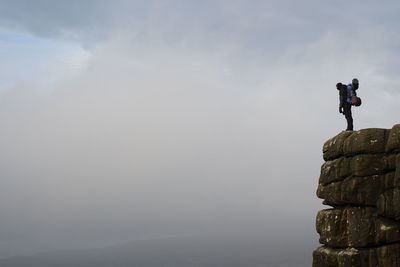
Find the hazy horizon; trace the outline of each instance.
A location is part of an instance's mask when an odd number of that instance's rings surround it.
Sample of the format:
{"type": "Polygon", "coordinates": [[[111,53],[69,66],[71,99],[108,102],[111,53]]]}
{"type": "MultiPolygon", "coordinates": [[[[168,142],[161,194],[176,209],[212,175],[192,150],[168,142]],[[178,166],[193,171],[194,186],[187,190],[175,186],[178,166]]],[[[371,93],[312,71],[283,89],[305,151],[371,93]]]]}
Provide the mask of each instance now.
{"type": "Polygon", "coordinates": [[[292,235],[315,247],[319,246],[314,227],[316,212],[323,207],[315,195],[322,158],[322,143],[346,128],[345,118],[338,112],[337,82],[349,82],[356,76],[360,81],[359,95],[363,100],[362,106],[353,110],[355,128],[390,128],[399,121],[396,115],[400,98],[397,72],[399,11],[400,3],[389,1],[384,5],[371,1],[251,1],[139,1],[56,1],[0,0],[0,123],[2,127],[0,142],[0,212],[2,219],[0,226],[0,257],[32,254],[43,251],[105,247],[136,240],[220,233],[236,233],[286,239],[292,235]]]}

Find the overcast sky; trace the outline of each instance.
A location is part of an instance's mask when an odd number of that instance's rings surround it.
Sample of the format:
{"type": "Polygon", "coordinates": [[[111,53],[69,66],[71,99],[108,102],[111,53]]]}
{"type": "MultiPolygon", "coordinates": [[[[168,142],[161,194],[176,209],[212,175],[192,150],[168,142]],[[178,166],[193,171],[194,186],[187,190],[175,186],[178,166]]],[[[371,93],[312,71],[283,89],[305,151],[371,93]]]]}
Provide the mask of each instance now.
{"type": "Polygon", "coordinates": [[[237,0],[197,1],[106,1],[0,0],[0,199],[0,257],[61,248],[102,246],[137,239],[187,235],[227,231],[271,235],[305,233],[305,242],[317,242],[314,227],[316,211],[322,207],[315,195],[322,157],[322,142],[346,128],[345,118],[338,111],[337,82],[349,82],[356,76],[360,81],[359,95],[363,100],[363,106],[353,109],[355,129],[374,127],[390,128],[399,121],[400,84],[398,59],[400,51],[399,24],[400,2],[386,0],[384,5],[376,1],[241,1],[237,0]]]}

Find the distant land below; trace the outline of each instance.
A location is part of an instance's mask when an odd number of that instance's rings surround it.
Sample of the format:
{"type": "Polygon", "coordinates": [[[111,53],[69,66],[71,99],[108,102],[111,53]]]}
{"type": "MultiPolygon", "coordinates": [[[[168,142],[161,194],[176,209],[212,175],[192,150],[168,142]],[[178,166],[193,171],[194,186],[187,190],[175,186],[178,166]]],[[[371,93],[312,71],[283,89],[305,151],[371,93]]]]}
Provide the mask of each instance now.
{"type": "Polygon", "coordinates": [[[27,256],[17,256],[0,260],[0,267],[128,267],[263,267],[267,266],[280,267],[291,267],[310,266],[312,261],[312,251],[316,244],[312,243],[308,244],[302,240],[297,239],[273,240],[266,238],[222,237],[196,237],[192,236],[181,238],[168,238],[137,241],[125,244],[110,247],[82,250],[73,250],[53,251],[27,256]]]}

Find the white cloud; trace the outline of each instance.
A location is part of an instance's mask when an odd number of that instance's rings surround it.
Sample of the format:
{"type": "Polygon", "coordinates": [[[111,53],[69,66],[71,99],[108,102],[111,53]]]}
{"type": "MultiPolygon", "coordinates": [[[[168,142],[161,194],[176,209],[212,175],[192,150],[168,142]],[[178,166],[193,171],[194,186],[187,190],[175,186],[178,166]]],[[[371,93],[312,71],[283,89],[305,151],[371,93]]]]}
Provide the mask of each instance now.
{"type": "MultiPolygon", "coordinates": [[[[262,2],[252,5],[239,1],[198,4],[175,1],[166,6],[157,1],[143,6],[125,1],[115,7],[99,4],[92,14],[90,4],[78,13],[68,7],[65,16],[59,19],[54,7],[41,11],[50,14],[44,22],[32,26],[29,22],[39,14],[34,12],[25,20],[18,21],[18,28],[49,38],[41,44],[52,44],[48,55],[39,46],[40,56],[23,61],[16,50],[3,68],[12,61],[31,63],[25,72],[34,71],[33,83],[56,77],[52,91],[38,95],[29,84],[20,85],[0,98],[0,122],[3,126],[0,156],[2,175],[0,203],[13,202],[12,207],[3,204],[0,208],[5,218],[3,232],[8,232],[8,240],[13,241],[22,228],[31,233],[40,232],[44,249],[55,231],[62,237],[68,236],[72,229],[90,231],[97,222],[123,230],[111,239],[115,241],[140,235],[174,234],[227,228],[264,230],[267,224],[276,225],[279,220],[308,224],[312,232],[315,210],[320,206],[314,195],[318,177],[322,142],[345,127],[345,120],[338,111],[336,81],[348,82],[356,75],[362,84],[359,93],[364,101],[363,106],[354,110],[356,127],[389,127],[398,120],[394,112],[399,95],[391,87],[400,83],[392,71],[398,51],[391,44],[396,43],[396,36],[387,34],[377,22],[372,4],[365,4],[354,21],[355,3],[335,7],[311,1],[306,3],[314,5],[262,2]],[[83,49],[69,42],[65,50],[53,44],[64,44],[67,37],[59,32],[70,32],[73,39],[83,43],[95,41],[96,45],[83,49]],[[105,18],[104,22],[97,24],[95,18],[105,18]],[[75,74],[66,77],[63,72],[75,74]]],[[[113,235],[105,232],[97,235],[97,242],[104,242],[113,235]]],[[[88,233],[86,244],[94,242],[88,233]]]]}

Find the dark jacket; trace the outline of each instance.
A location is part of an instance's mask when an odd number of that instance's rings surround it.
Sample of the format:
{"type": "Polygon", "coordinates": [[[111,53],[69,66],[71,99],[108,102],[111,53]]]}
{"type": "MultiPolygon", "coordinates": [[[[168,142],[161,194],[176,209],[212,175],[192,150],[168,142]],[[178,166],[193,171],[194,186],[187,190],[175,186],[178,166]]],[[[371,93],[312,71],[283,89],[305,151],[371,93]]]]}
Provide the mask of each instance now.
{"type": "Polygon", "coordinates": [[[343,84],[338,88],[339,92],[339,107],[351,106],[350,103],[347,102],[348,94],[347,85],[343,84]]]}

